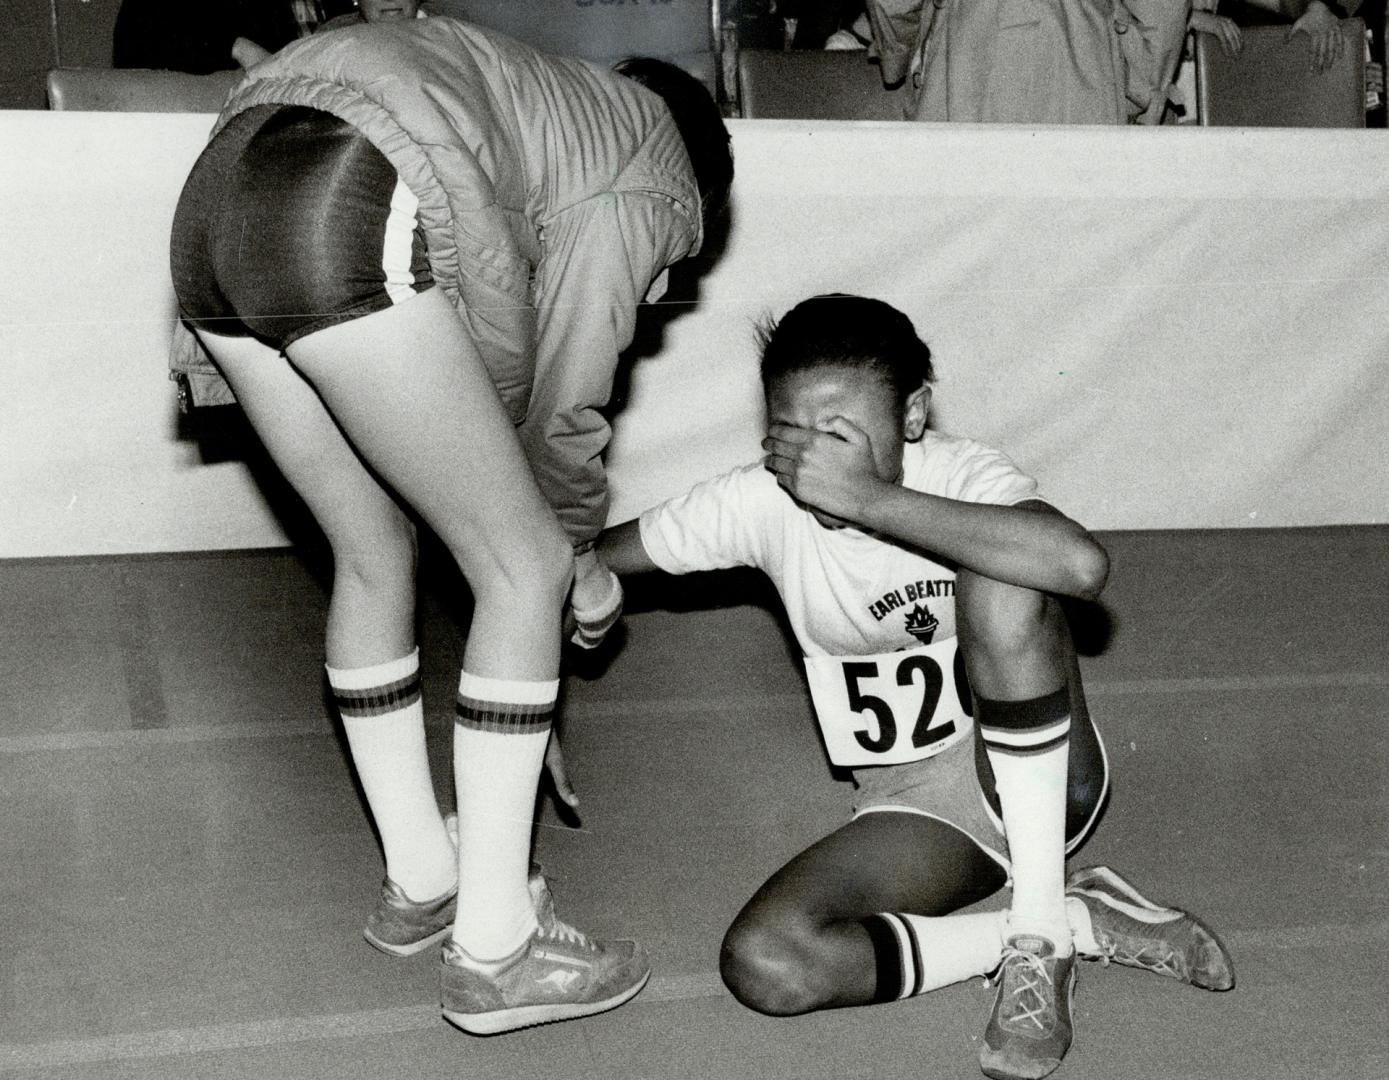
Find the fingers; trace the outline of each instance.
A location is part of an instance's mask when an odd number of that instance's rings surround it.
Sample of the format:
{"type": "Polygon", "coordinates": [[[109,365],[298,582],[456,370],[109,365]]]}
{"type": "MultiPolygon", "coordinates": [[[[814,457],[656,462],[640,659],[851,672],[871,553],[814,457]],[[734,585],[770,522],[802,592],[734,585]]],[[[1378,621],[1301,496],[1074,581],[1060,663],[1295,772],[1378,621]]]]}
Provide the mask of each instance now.
{"type": "Polygon", "coordinates": [[[1230,19],[1226,19],[1223,24],[1224,38],[1227,52],[1233,57],[1238,57],[1242,50],[1242,38],[1239,26],[1230,19]]]}
{"type": "Polygon", "coordinates": [[[867,436],[862,430],[846,418],[839,416],[834,416],[829,418],[825,425],[825,431],[851,444],[857,445],[866,442],[867,436]]]}
{"type": "Polygon", "coordinates": [[[557,795],[571,809],[578,810],[579,799],[568,776],[557,735],[552,728],[545,756],[545,764],[549,773],[557,795]]]}
{"type": "Polygon", "coordinates": [[[1327,69],[1333,65],[1344,52],[1346,47],[1344,37],[1338,24],[1325,35],[1323,70],[1327,69]]]}
{"type": "Polygon", "coordinates": [[[816,433],[809,430],[781,424],[770,426],[767,437],[763,439],[761,445],[766,452],[763,465],[784,484],[793,478],[805,449],[816,433]]]}

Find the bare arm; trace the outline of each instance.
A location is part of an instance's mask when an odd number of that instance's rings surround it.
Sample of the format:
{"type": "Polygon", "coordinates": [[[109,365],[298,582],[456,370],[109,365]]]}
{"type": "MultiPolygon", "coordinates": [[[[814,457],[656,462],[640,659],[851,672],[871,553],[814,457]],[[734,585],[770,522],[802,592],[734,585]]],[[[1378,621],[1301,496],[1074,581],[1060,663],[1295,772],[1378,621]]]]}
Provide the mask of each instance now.
{"type": "Polygon", "coordinates": [[[619,576],[656,571],[660,568],[652,561],[641,540],[639,520],[634,519],[604,530],[597,541],[597,551],[602,562],[619,576]]]}
{"type": "Polygon", "coordinates": [[[268,58],[272,54],[260,45],[244,37],[236,37],[232,47],[232,56],[242,69],[248,69],[268,58]]]}
{"type": "Polygon", "coordinates": [[[1040,499],[1011,506],[986,505],[931,496],[894,484],[879,490],[878,497],[866,500],[858,521],[872,530],[941,555],[967,569],[1002,582],[1057,594],[1092,599],[1100,594],[1108,575],[1108,555],[1083,527],[1040,499]]]}
{"type": "Polygon", "coordinates": [[[925,494],[878,476],[866,435],[847,420],[836,418],[827,432],[774,424],[762,446],[768,451],[766,464],[790,495],[825,512],[948,559],[969,570],[1000,581],[1041,591],[1090,599],[1100,594],[1108,574],[1108,555],[1083,527],[1039,499],[1011,506],[972,503],[925,494]]]}

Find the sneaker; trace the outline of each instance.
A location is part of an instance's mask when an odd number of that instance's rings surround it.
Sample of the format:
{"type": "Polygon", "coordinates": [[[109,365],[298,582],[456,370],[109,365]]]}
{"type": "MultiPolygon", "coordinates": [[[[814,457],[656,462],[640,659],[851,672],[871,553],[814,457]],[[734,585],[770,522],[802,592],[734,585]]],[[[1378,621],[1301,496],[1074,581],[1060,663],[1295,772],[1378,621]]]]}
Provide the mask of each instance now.
{"type": "MultiPolygon", "coordinates": [[[[399,885],[387,877],[383,881],[376,908],[368,918],[363,934],[366,941],[379,950],[393,956],[402,957],[413,955],[442,940],[449,932],[456,918],[457,886],[435,899],[421,902],[411,900],[399,885]]],[[[532,861],[529,870],[528,888],[539,919],[553,918],[553,905],[548,885],[539,865],[532,861]]],[[[445,819],[445,828],[457,848],[457,816],[451,813],[445,819]]]]}
{"type": "Polygon", "coordinates": [[[1152,903],[1111,868],[1098,866],[1075,870],[1066,881],[1066,895],[1081,900],[1090,916],[1093,937],[1102,950],[1097,954],[1082,953],[1084,957],[1148,970],[1209,990],[1222,991],[1232,989],[1235,979],[1231,957],[1213,931],[1188,912],[1152,903]]]}
{"type": "Polygon", "coordinates": [[[456,886],[440,897],[422,902],[412,901],[390,877],[384,880],[376,908],[368,918],[363,934],[367,942],[381,951],[394,956],[402,957],[416,954],[447,936],[455,919],[457,892],[456,886]]]}
{"type": "Polygon", "coordinates": [[[1037,1080],[1050,1074],[1059,1066],[1073,1039],[1072,1003],[1075,984],[1075,952],[1065,957],[1057,956],[1053,944],[1044,938],[1017,934],[1007,940],[996,978],[999,985],[980,1053],[981,1071],[995,1080],[1037,1080]]]}
{"type": "Polygon", "coordinates": [[[514,954],[499,961],[483,962],[470,957],[454,940],[444,943],[441,962],[441,1001],[444,1018],[464,1031],[479,1035],[494,1034],[534,1025],[577,1018],[617,1007],[636,995],[649,979],[649,964],[642,947],[630,940],[593,940],[556,919],[552,914],[514,954]]]}
{"type": "MultiPolygon", "coordinates": [[[[420,952],[445,937],[453,924],[456,911],[456,886],[435,899],[418,902],[410,899],[399,885],[387,877],[383,881],[376,908],[368,918],[363,934],[367,942],[379,950],[393,956],[404,957],[420,952]]],[[[457,850],[457,814],[449,814],[444,820],[446,832],[457,850]]]]}

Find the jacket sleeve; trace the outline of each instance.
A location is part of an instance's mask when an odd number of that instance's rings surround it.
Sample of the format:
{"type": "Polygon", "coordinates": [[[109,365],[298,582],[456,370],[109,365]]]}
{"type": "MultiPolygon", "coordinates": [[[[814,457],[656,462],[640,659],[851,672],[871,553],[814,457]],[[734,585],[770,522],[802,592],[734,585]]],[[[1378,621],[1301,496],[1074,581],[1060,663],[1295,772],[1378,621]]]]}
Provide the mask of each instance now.
{"type": "Polygon", "coordinates": [[[536,280],[537,333],[535,378],[527,415],[519,430],[536,481],[579,552],[590,548],[607,520],[608,496],[602,456],[612,432],[601,410],[608,402],[619,356],[633,338],[637,306],[660,271],[684,255],[693,242],[693,229],[683,228],[675,206],[656,196],[637,193],[605,193],[582,201],[548,222],[542,232],[543,253],[536,280]]]}
{"type": "Polygon", "coordinates": [[[1159,124],[1162,120],[1184,48],[1191,9],[1190,0],[1120,0],[1115,6],[1115,22],[1125,69],[1125,95],[1128,101],[1130,122],[1141,124],[1159,124]]]}
{"type": "Polygon", "coordinates": [[[865,0],[870,22],[874,49],[879,59],[883,84],[890,87],[900,84],[908,74],[913,55],[922,32],[923,19],[935,18],[933,0],[865,0]],[[930,5],[931,11],[922,11],[930,5]]]}

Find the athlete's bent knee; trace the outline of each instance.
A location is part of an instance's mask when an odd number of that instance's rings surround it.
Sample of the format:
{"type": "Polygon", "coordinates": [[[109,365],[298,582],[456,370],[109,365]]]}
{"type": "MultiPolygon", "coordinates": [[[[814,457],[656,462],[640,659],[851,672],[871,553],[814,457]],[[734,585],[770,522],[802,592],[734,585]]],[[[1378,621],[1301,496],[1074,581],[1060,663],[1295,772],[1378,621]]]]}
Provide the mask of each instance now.
{"type": "Polygon", "coordinates": [[[760,1013],[776,1016],[793,1016],[813,1011],[823,1006],[824,996],[817,990],[813,961],[813,947],[804,933],[799,934],[763,923],[735,922],[726,935],[721,949],[720,970],[725,984],[740,1003],[760,1013]]]}
{"type": "Polygon", "coordinates": [[[962,589],[957,611],[961,636],[973,652],[1001,658],[1016,658],[1039,652],[1056,655],[1058,637],[1065,629],[1064,617],[1056,600],[1043,592],[995,583],[980,584],[987,579],[978,579],[972,588],[962,589]]]}

